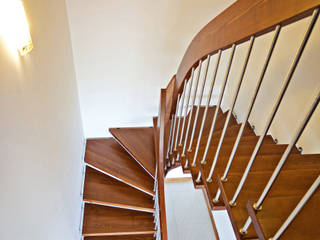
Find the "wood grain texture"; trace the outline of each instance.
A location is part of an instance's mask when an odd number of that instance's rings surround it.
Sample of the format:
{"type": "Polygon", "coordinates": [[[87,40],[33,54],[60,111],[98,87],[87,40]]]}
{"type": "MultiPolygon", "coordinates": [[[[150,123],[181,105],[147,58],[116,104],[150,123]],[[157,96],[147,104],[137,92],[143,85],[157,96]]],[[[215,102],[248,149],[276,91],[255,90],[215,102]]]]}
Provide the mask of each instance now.
{"type": "Polygon", "coordinates": [[[153,235],[147,234],[143,235],[133,235],[115,236],[103,236],[89,237],[85,237],[84,240],[154,240],[154,239],[153,235]]]}
{"type": "Polygon", "coordinates": [[[153,198],[149,195],[142,192],[128,185],[113,178],[91,168],[87,166],[86,170],[84,190],[84,194],[83,197],[84,201],[99,204],[123,208],[126,208],[150,212],[154,212],[153,205],[153,198]]]}
{"type": "Polygon", "coordinates": [[[155,172],[155,167],[156,165],[154,151],[155,153],[154,146],[154,133],[152,127],[138,127],[136,128],[110,128],[109,131],[137,162],[154,178],[155,172]]]}
{"type": "Polygon", "coordinates": [[[256,216],[255,210],[253,209],[252,204],[249,200],[246,206],[248,213],[252,221],[252,223],[254,227],[255,231],[258,236],[259,240],[266,240],[266,238],[263,232],[260,224],[256,216]]]}
{"type": "Polygon", "coordinates": [[[239,231],[237,227],[236,223],[232,214],[231,209],[229,205],[229,199],[228,199],[223,187],[223,185],[220,179],[220,178],[219,174],[216,178],[217,183],[219,188],[221,191],[221,198],[222,198],[228,214],[236,239],[238,240],[242,239],[240,237],[239,231]]]}
{"type": "Polygon", "coordinates": [[[150,234],[154,233],[154,228],[153,217],[152,213],[141,212],[132,210],[121,209],[117,208],[102,206],[91,204],[85,204],[84,215],[83,232],[83,236],[114,236],[121,235],[144,234],[150,234]]]}
{"type": "Polygon", "coordinates": [[[111,176],[125,183],[149,194],[152,195],[154,194],[153,189],[153,179],[116,141],[112,138],[103,138],[99,139],[88,139],[87,144],[85,158],[85,162],[91,166],[98,169],[111,176]]]}
{"type": "Polygon", "coordinates": [[[165,165],[166,149],[166,139],[167,133],[166,129],[168,129],[169,124],[169,120],[170,114],[166,114],[167,109],[166,104],[166,98],[167,90],[161,88],[160,101],[160,106],[158,120],[156,123],[154,120],[154,130],[155,130],[154,134],[156,135],[154,143],[158,145],[157,150],[156,160],[158,172],[157,178],[158,184],[158,193],[160,213],[160,219],[161,239],[166,240],[168,239],[167,226],[166,207],[165,198],[164,183],[165,173],[164,169],[165,165]]]}
{"type": "Polygon", "coordinates": [[[143,235],[133,235],[115,236],[103,236],[89,237],[85,237],[84,240],[154,240],[154,239],[153,235],[147,234],[143,235]]]}
{"type": "Polygon", "coordinates": [[[278,24],[285,25],[311,14],[313,9],[320,5],[319,0],[288,0],[284,1],[276,0],[241,0],[237,1],[211,21],[195,36],[188,48],[181,62],[176,75],[176,86],[173,101],[177,99],[178,92],[182,92],[183,82],[190,74],[193,66],[197,66],[200,59],[204,59],[208,54],[212,54],[216,52],[220,49],[224,49],[229,47],[234,43],[240,43],[249,39],[250,36],[254,35],[258,36],[272,30],[278,24]]]}

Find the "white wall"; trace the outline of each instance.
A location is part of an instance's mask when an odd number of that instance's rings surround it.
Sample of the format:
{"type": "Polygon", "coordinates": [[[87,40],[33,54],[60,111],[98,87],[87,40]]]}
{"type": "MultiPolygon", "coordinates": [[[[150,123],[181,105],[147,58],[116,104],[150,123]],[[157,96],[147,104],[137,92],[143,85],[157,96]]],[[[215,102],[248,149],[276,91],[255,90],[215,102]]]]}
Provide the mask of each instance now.
{"type": "Polygon", "coordinates": [[[194,188],[192,181],[188,181],[184,182],[165,182],[165,197],[166,205],[167,223],[168,239],[171,240],[216,240],[215,236],[209,213],[202,190],[194,188]]]}
{"type": "Polygon", "coordinates": [[[231,4],[235,0],[201,0],[197,1],[187,0],[167,0],[161,1],[151,0],[97,0],[89,2],[85,0],[67,0],[68,12],[71,28],[72,44],[74,52],[76,72],[77,76],[84,129],[86,137],[97,137],[106,136],[108,127],[151,125],[152,116],[157,115],[159,101],[160,87],[165,87],[171,78],[176,72],[187,47],[196,33],[215,16],[231,4]]]}
{"type": "MultiPolygon", "coordinates": [[[[318,64],[320,45],[320,20],[318,19],[308,43],[305,49],[275,118],[269,132],[275,138],[279,140],[279,143],[287,144],[289,143],[301,122],[304,118],[320,88],[320,83],[319,79],[320,71],[318,64]]],[[[266,124],[267,118],[270,113],[283,82],[300,44],[309,23],[311,16],[298,22],[282,28],[272,57],[249,120],[256,128],[257,135],[261,133],[266,124]]],[[[252,52],[244,78],[235,109],[238,118],[242,121],[250,99],[254,89],[268,51],[273,35],[273,33],[269,33],[259,37],[255,40],[252,52]]],[[[303,134],[298,142],[297,146],[302,147],[305,153],[320,153],[320,106],[319,106],[310,121],[303,134]]],[[[237,46],[234,62],[232,66],[224,100],[223,105],[224,110],[229,109],[236,84],[238,80],[248,46],[248,42],[237,46]]]]}
{"type": "Polygon", "coordinates": [[[80,199],[81,156],[83,137],[75,76],[65,4],[64,0],[47,1],[39,0],[23,0],[29,20],[35,49],[26,57],[13,56],[0,38],[0,111],[1,115],[0,126],[0,189],[1,193],[0,206],[0,232],[2,240],[15,240],[19,239],[30,240],[68,240],[79,239],[80,199]]]}

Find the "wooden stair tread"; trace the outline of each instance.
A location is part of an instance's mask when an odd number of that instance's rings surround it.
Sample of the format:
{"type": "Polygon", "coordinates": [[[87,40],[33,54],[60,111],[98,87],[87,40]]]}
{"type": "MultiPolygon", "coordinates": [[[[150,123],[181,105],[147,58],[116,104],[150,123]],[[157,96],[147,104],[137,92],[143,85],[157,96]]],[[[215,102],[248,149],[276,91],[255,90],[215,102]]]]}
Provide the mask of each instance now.
{"type": "Polygon", "coordinates": [[[155,172],[156,161],[155,161],[154,138],[154,132],[152,127],[138,127],[136,128],[113,128],[109,129],[110,132],[118,141],[139,164],[154,178],[155,172]]]}
{"type": "Polygon", "coordinates": [[[318,188],[317,190],[305,205],[302,210],[296,217],[290,225],[288,229],[285,231],[281,237],[282,240],[291,240],[312,239],[318,239],[320,235],[320,227],[319,229],[320,215],[319,207],[320,205],[320,191],[318,188]]]}
{"type": "Polygon", "coordinates": [[[87,166],[86,171],[84,189],[84,193],[83,197],[84,201],[94,203],[117,207],[133,209],[152,212],[154,211],[153,206],[153,198],[149,195],[115,179],[91,168],[87,166]]]}
{"type": "MultiPolygon", "coordinates": [[[[275,214],[274,209],[279,207],[293,210],[294,207],[302,197],[318,175],[320,174],[320,160],[319,155],[307,156],[293,153],[288,157],[287,161],[282,169],[275,182],[270,190],[263,206],[264,210],[266,205],[270,205],[268,214],[263,211],[259,212],[259,222],[261,219],[261,225],[266,226],[267,229],[277,228],[278,226],[274,219],[275,214]],[[278,202],[281,197],[284,205],[280,206],[278,202]],[[305,166],[299,168],[297,165],[305,163],[305,166]],[[269,219],[262,220],[269,214],[269,219]],[[290,202],[293,207],[289,206],[290,202]]],[[[245,209],[247,201],[256,202],[271,176],[278,161],[274,163],[264,164],[264,166],[273,166],[265,169],[263,172],[260,166],[260,170],[254,169],[254,164],[252,170],[249,174],[247,179],[237,199],[237,206],[231,209],[233,214],[239,227],[243,226],[248,216],[245,209]]],[[[232,175],[229,181],[224,186],[229,198],[231,198],[236,188],[239,181],[241,176],[232,175]]],[[[248,236],[253,237],[255,234],[252,226],[248,231],[248,236]]],[[[291,213],[288,211],[282,214],[283,219],[280,221],[284,222],[285,216],[291,213]]],[[[276,218],[281,220],[281,214],[276,218]]],[[[269,230],[264,233],[271,233],[269,230]]],[[[262,161],[266,159],[265,158],[260,160],[262,161]]]]}
{"type": "Polygon", "coordinates": [[[111,176],[125,183],[149,194],[152,195],[154,194],[153,189],[153,185],[154,185],[152,177],[144,171],[130,155],[112,138],[103,138],[99,139],[91,139],[87,140],[87,145],[86,149],[85,162],[94,168],[98,169],[111,176]]]}
{"type": "Polygon", "coordinates": [[[108,236],[121,235],[144,234],[150,234],[154,233],[154,226],[153,217],[152,213],[143,212],[137,211],[97,205],[91,204],[86,203],[84,211],[83,236],[108,236]]]}
{"type": "Polygon", "coordinates": [[[153,234],[146,234],[144,235],[132,235],[114,236],[101,236],[89,237],[85,237],[84,240],[154,240],[153,234]]]}

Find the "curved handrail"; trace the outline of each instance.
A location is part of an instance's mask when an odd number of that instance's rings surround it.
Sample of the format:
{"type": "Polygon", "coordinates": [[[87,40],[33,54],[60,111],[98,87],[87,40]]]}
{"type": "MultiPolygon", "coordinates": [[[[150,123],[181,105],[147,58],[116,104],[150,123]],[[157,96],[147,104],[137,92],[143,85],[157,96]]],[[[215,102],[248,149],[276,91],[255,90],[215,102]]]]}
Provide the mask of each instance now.
{"type": "MultiPolygon", "coordinates": [[[[274,27],[279,24],[283,26],[298,20],[312,14],[313,10],[320,6],[320,0],[275,0],[238,0],[206,25],[194,38],[188,48],[181,62],[176,75],[176,79],[175,90],[173,96],[173,102],[175,102],[178,94],[181,91],[184,80],[190,76],[192,67],[196,67],[201,59],[205,59],[208,54],[213,54],[219,50],[229,48],[233,43],[238,44],[247,40],[253,35],[258,36],[273,30],[274,27]]],[[[175,105],[170,111],[173,112],[175,105]]]]}

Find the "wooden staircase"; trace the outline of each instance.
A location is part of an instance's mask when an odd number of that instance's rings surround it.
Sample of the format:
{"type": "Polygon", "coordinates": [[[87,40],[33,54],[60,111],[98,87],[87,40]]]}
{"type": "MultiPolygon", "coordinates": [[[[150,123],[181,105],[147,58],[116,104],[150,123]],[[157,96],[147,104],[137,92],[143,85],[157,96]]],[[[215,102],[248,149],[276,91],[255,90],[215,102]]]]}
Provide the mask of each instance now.
{"type": "Polygon", "coordinates": [[[320,4],[319,0],[298,1],[294,0],[243,0],[237,1],[206,25],[195,37],[189,46],[176,73],[165,89],[161,89],[159,115],[153,119],[153,128],[114,128],[109,130],[115,138],[91,139],[87,141],[85,160],[87,166],[83,196],[85,203],[83,229],[83,235],[86,240],[121,239],[145,239],[168,240],[167,235],[164,190],[164,179],[167,172],[178,166],[182,166],[184,172],[191,173],[195,188],[203,188],[212,210],[225,209],[229,215],[236,239],[283,240],[309,240],[320,239],[320,158],[320,154],[303,154],[296,148],[296,144],[320,102],[320,88],[316,93],[311,106],[306,106],[301,109],[303,121],[292,119],[299,123],[295,133],[288,144],[278,144],[269,133],[270,128],[294,75],[313,30],[318,20],[320,4]],[[282,84],[275,99],[266,99],[274,104],[272,110],[258,109],[266,112],[267,120],[260,136],[256,135],[254,127],[250,126],[249,117],[254,106],[275,48],[281,28],[307,17],[310,17],[303,37],[284,79],[278,79],[282,84]],[[255,39],[269,32],[274,34],[267,53],[253,92],[248,93],[251,99],[246,109],[237,110],[246,113],[241,121],[234,116],[235,107],[254,44],[255,39]],[[248,41],[248,49],[243,61],[238,81],[231,90],[232,101],[225,112],[221,108],[236,46],[248,41]],[[218,101],[213,107],[210,101],[215,85],[221,54],[228,49],[231,49],[224,78],[218,90],[218,101]],[[212,79],[207,79],[210,59],[214,54],[216,58],[212,79]],[[206,82],[210,82],[207,103],[204,107],[201,103],[206,82]]]}
{"type": "MultiPolygon", "coordinates": [[[[258,239],[257,231],[268,237],[273,236],[315,180],[320,175],[320,154],[301,154],[296,147],[291,152],[283,168],[272,187],[265,200],[262,209],[257,211],[253,210],[260,229],[255,229],[252,224],[245,235],[239,234],[240,229],[245,223],[248,217],[248,210],[252,205],[247,206],[248,202],[253,203],[258,199],[280,159],[288,145],[284,144],[277,144],[269,134],[264,139],[262,146],[250,171],[244,186],[237,199],[235,206],[230,206],[229,202],[233,196],[259,137],[255,133],[247,122],[244,133],[239,145],[237,152],[228,174],[227,181],[220,181],[223,174],[238,132],[240,127],[233,115],[229,123],[229,127],[225,135],[222,147],[220,151],[219,160],[214,170],[213,179],[212,183],[207,181],[211,165],[215,155],[225,119],[227,113],[220,112],[220,117],[218,118],[205,165],[200,163],[208,134],[208,128],[205,129],[202,136],[204,140],[201,142],[199,154],[195,167],[190,166],[194,155],[194,151],[187,152],[186,157],[175,163],[182,166],[184,172],[188,173],[191,171],[194,184],[196,188],[205,188],[209,198],[212,209],[223,206],[228,212],[236,235],[238,239],[258,239]],[[223,191],[218,203],[214,201],[218,188],[223,191]],[[201,182],[195,182],[199,172],[202,172],[201,182]],[[188,160],[187,168],[185,165],[187,158],[188,160]]],[[[320,229],[317,227],[320,220],[319,210],[320,198],[320,189],[318,189],[304,208],[303,213],[296,218],[292,224],[282,236],[281,239],[320,239],[320,229]]],[[[173,157],[183,154],[181,146],[178,151],[170,156],[170,163],[173,157]]],[[[192,145],[194,150],[198,139],[196,136],[192,145]]],[[[214,107],[209,111],[215,111],[214,107]]],[[[212,121],[209,116],[208,122],[212,121]]]]}
{"type": "Polygon", "coordinates": [[[154,239],[155,230],[154,215],[154,178],[156,162],[155,162],[154,139],[153,128],[120,128],[110,130],[115,138],[88,139],[87,141],[85,158],[86,168],[83,199],[85,203],[84,211],[83,230],[83,235],[86,240],[102,240],[106,239],[125,240],[145,240],[154,239]]]}

